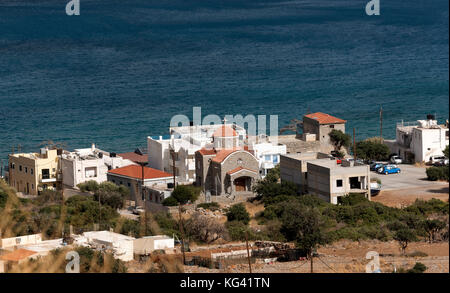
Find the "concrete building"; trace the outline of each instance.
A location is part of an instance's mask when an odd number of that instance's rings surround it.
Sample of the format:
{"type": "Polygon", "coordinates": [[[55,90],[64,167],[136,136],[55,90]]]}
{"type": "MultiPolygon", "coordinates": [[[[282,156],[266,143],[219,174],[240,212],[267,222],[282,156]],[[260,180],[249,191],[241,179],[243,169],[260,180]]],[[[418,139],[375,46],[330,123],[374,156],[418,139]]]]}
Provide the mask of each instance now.
{"type": "Polygon", "coordinates": [[[148,154],[146,149],[141,148],[137,148],[134,152],[130,152],[122,153],[117,154],[118,156],[123,158],[134,162],[138,164],[141,163],[148,163],[148,154]]]}
{"type": "Polygon", "coordinates": [[[107,251],[112,253],[114,257],[123,261],[129,261],[133,260],[134,256],[134,244],[135,238],[133,237],[120,234],[109,231],[93,231],[89,232],[84,232],[81,237],[76,237],[74,242],[78,245],[89,247],[94,249],[107,251]]]}
{"type": "Polygon", "coordinates": [[[439,155],[443,155],[443,151],[448,144],[449,146],[449,130],[448,123],[445,125],[439,125],[432,115],[428,115],[426,120],[418,120],[415,122],[405,122],[397,123],[396,128],[396,140],[384,140],[385,144],[389,147],[391,153],[397,153],[405,162],[425,162],[429,161],[431,156],[439,155]]]}
{"type": "Polygon", "coordinates": [[[280,177],[282,181],[286,181],[295,183],[298,187],[299,193],[307,193],[308,189],[307,178],[307,163],[319,159],[329,159],[329,155],[324,153],[316,152],[303,152],[303,153],[280,155],[280,177]]]}
{"type": "Polygon", "coordinates": [[[148,236],[140,238],[134,240],[134,253],[137,255],[147,255],[151,253],[156,250],[170,250],[174,249],[174,238],[164,235],[157,235],[155,236],[148,236]]]}
{"type": "Polygon", "coordinates": [[[315,140],[320,141],[320,145],[329,146],[330,151],[334,149],[329,137],[329,134],[333,129],[343,131],[341,132],[345,133],[345,126],[346,120],[341,119],[321,112],[318,112],[309,114],[303,116],[303,135],[307,137],[310,135],[315,135],[315,140]]]}
{"type": "Polygon", "coordinates": [[[61,173],[59,173],[59,162],[58,150],[54,149],[43,148],[39,153],[25,153],[9,154],[9,184],[19,192],[29,195],[38,195],[38,192],[47,189],[56,189],[60,187],[61,183],[61,173]]]}
{"type": "MultiPolygon", "coordinates": [[[[171,153],[172,149],[174,153],[175,165],[175,172],[178,182],[195,182],[195,152],[211,144],[213,139],[213,134],[223,125],[193,125],[195,126],[170,127],[170,135],[167,136],[147,137],[148,151],[148,166],[158,170],[164,171],[169,173],[173,173],[173,159],[171,153]]],[[[245,129],[235,125],[231,125],[237,136],[237,144],[242,146],[246,135],[245,129]]],[[[219,144],[221,140],[217,139],[215,142],[219,144]]]]}
{"type": "Polygon", "coordinates": [[[233,129],[227,125],[223,125],[221,129],[213,135],[213,141],[214,147],[211,149],[202,149],[196,152],[195,156],[196,166],[197,185],[202,187],[205,194],[234,196],[240,193],[248,193],[252,191],[252,187],[259,177],[259,163],[255,156],[245,148],[239,147],[228,148],[236,145],[237,136],[233,129]]]}
{"type": "Polygon", "coordinates": [[[144,167],[136,165],[130,165],[125,167],[114,169],[107,172],[107,180],[118,185],[124,185],[130,189],[131,200],[135,201],[137,206],[138,205],[142,206],[145,200],[150,200],[150,198],[145,198],[145,193],[142,192],[142,187],[154,187],[164,185],[168,187],[173,184],[173,175],[166,172],[147,167],[144,167]]]}
{"type": "Polygon", "coordinates": [[[118,156],[114,153],[110,153],[96,148],[95,144],[92,144],[91,148],[76,149],[72,152],[63,151],[61,158],[62,181],[65,186],[74,187],[81,183],[92,180],[101,183],[107,180],[107,172],[110,170],[136,164],[132,161],[118,156]]]}
{"type": "Polygon", "coordinates": [[[342,164],[337,164],[335,160],[330,159],[327,154],[310,152],[301,154],[281,156],[280,167],[280,172],[281,180],[295,183],[299,188],[300,194],[313,194],[318,196],[328,202],[335,204],[338,202],[338,197],[346,195],[350,193],[363,193],[370,201],[370,173],[369,166],[346,161],[342,161],[342,164]]]}

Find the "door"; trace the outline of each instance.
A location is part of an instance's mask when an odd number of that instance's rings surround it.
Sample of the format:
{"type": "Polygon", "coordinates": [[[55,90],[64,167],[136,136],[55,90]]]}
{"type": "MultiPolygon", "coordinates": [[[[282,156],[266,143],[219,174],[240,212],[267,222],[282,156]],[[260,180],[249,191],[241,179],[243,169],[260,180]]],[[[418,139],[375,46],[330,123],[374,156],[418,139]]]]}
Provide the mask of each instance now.
{"type": "Polygon", "coordinates": [[[241,191],[245,191],[246,189],[246,179],[245,177],[241,177],[234,180],[235,189],[237,192],[241,191]]]}

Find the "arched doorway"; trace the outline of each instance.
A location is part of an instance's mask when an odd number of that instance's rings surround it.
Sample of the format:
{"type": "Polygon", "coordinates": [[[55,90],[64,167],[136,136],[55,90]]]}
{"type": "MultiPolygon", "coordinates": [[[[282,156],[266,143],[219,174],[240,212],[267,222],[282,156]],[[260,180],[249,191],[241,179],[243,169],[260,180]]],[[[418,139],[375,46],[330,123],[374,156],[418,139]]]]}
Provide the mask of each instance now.
{"type": "Polygon", "coordinates": [[[247,176],[243,176],[235,179],[234,179],[233,183],[235,191],[238,192],[250,191],[251,189],[251,178],[247,176]]]}

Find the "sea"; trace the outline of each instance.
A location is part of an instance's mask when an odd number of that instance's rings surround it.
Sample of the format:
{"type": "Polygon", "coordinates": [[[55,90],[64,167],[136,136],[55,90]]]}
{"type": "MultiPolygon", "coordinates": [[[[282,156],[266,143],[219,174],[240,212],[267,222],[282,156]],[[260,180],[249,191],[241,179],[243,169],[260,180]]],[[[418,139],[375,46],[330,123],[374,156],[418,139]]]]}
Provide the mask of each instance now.
{"type": "Polygon", "coordinates": [[[172,116],[182,114],[192,118],[192,107],[201,107],[202,115],[277,115],[280,128],[310,112],[323,112],[347,120],[347,132],[352,134],[354,127],[357,141],[380,134],[379,109],[383,109],[383,137],[394,138],[396,123],[426,118],[427,114],[434,114],[441,124],[449,117],[449,4],[447,0],[380,0],[380,15],[367,15],[365,8],[369,0],[295,0],[291,1],[241,0],[80,0],[80,15],[67,16],[66,5],[70,0],[0,0],[0,158],[6,166],[7,156],[12,150],[26,152],[38,151],[43,142],[50,140],[65,145],[67,149],[90,147],[92,142],[106,151],[123,152],[146,146],[146,136],[167,135],[172,116]]]}

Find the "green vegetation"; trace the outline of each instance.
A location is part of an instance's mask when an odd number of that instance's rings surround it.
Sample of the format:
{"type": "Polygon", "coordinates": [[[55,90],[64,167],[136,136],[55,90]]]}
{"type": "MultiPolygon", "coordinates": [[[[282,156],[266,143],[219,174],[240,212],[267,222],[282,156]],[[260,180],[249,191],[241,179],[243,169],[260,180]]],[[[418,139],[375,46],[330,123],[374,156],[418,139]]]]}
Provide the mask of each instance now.
{"type": "Polygon", "coordinates": [[[220,205],[216,202],[212,202],[208,203],[202,203],[197,205],[198,208],[209,209],[207,210],[215,211],[220,209],[220,205]]]}
{"type": "Polygon", "coordinates": [[[448,158],[449,158],[449,146],[447,145],[443,151],[445,157],[448,158]]]}
{"type": "Polygon", "coordinates": [[[348,148],[350,145],[351,138],[350,135],[344,133],[340,130],[333,129],[329,134],[330,140],[334,146],[336,152],[340,153],[341,156],[338,155],[338,157],[343,157],[341,151],[341,147],[348,148]]]}
{"type": "Polygon", "coordinates": [[[201,190],[201,188],[193,186],[194,185],[179,185],[177,186],[176,186],[171,196],[163,201],[163,205],[170,206],[174,206],[179,204],[183,205],[189,202],[193,203],[197,200],[200,194],[201,190]]]}
{"type": "Polygon", "coordinates": [[[111,182],[102,182],[98,187],[94,194],[94,200],[98,202],[99,198],[102,205],[107,205],[114,209],[119,209],[123,207],[126,199],[129,197],[129,189],[122,185],[118,186],[111,182]]]}
{"type": "Polygon", "coordinates": [[[245,226],[248,224],[250,220],[250,216],[245,207],[241,202],[240,204],[236,204],[230,207],[228,210],[226,215],[229,222],[236,221],[242,222],[245,226]]]}
{"type": "Polygon", "coordinates": [[[290,182],[283,182],[279,183],[280,177],[280,170],[278,166],[270,170],[266,176],[263,180],[259,180],[257,184],[253,188],[253,192],[255,192],[257,196],[256,197],[257,200],[261,200],[266,206],[278,202],[285,201],[289,199],[297,196],[297,192],[298,188],[294,183],[290,182]]]}
{"type": "Polygon", "coordinates": [[[363,141],[356,142],[356,157],[360,159],[367,160],[374,160],[378,161],[387,159],[389,155],[389,149],[387,145],[383,144],[381,140],[377,139],[367,139],[363,141]]]}
{"type": "Polygon", "coordinates": [[[432,181],[443,180],[449,181],[449,166],[439,166],[437,167],[430,167],[426,169],[426,173],[428,180],[432,181]]]}
{"type": "Polygon", "coordinates": [[[86,181],[88,182],[78,184],[77,187],[81,190],[79,191],[86,192],[94,192],[98,190],[99,188],[99,184],[94,180],[89,180],[91,181],[86,181]]]}
{"type": "Polygon", "coordinates": [[[423,263],[417,262],[416,262],[413,268],[407,270],[403,268],[401,268],[396,272],[399,273],[424,273],[427,269],[427,268],[423,263]]]}

